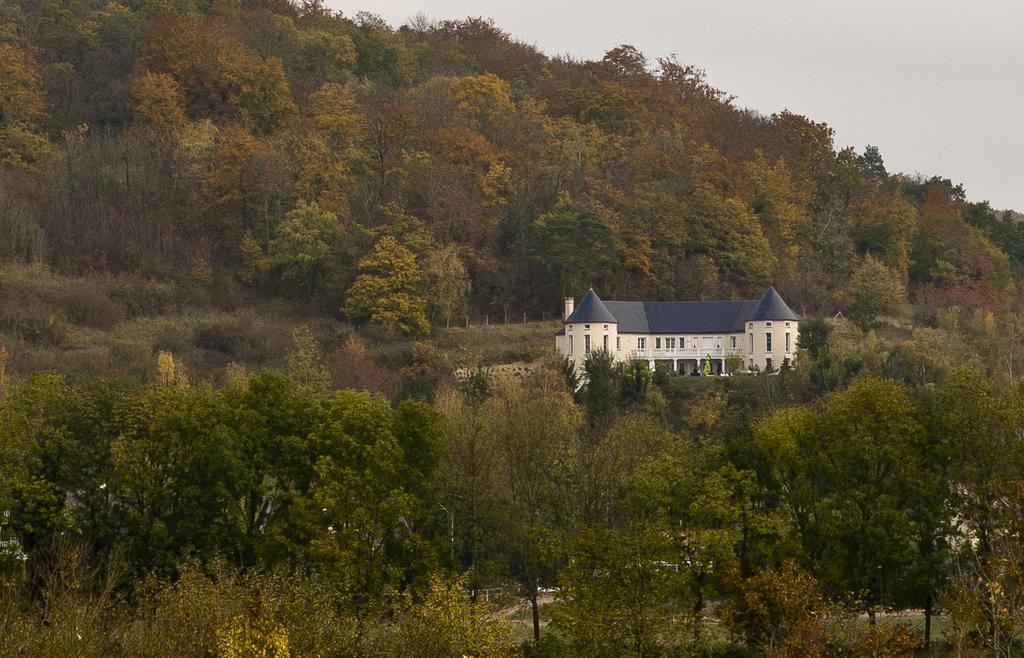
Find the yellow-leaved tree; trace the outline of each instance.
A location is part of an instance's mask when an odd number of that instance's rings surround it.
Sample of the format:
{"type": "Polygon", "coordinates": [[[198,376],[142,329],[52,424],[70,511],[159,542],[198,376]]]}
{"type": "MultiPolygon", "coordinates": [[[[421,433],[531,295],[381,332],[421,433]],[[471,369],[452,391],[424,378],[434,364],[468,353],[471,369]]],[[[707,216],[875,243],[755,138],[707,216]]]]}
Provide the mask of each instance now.
{"type": "Polygon", "coordinates": [[[185,97],[179,85],[170,75],[163,73],[153,73],[148,71],[135,77],[131,83],[131,110],[135,120],[146,125],[154,136],[160,139],[176,138],[189,121],[184,108],[185,97]]]}
{"type": "Polygon", "coordinates": [[[413,253],[391,236],[383,236],[359,263],[359,275],[348,291],[344,309],[349,318],[382,325],[409,335],[426,335],[429,331],[429,324],[427,320],[423,273],[413,253]]]}
{"type": "Polygon", "coordinates": [[[289,658],[291,654],[287,629],[279,625],[262,624],[245,617],[240,617],[216,630],[218,658],[289,658]]]}
{"type": "Polygon", "coordinates": [[[471,288],[471,282],[465,266],[459,256],[459,248],[455,245],[447,245],[432,251],[427,257],[425,267],[430,289],[430,304],[436,317],[444,319],[446,327],[450,327],[452,316],[463,308],[468,294],[471,288]]]}
{"type": "Polygon", "coordinates": [[[53,155],[53,148],[49,141],[39,133],[36,123],[46,114],[46,99],[37,65],[30,55],[13,44],[1,44],[0,49],[0,162],[22,167],[33,168],[53,155]]]}
{"type": "Polygon", "coordinates": [[[373,655],[442,657],[455,656],[471,656],[475,658],[511,657],[518,654],[518,646],[508,618],[490,609],[484,603],[471,601],[461,580],[448,580],[438,575],[431,577],[429,588],[423,601],[418,603],[407,602],[398,613],[393,624],[380,629],[382,637],[371,638],[376,649],[373,655]]]}
{"type": "Polygon", "coordinates": [[[160,351],[157,356],[157,373],[156,382],[159,386],[168,387],[178,387],[183,388],[188,386],[188,378],[182,366],[177,363],[172,353],[165,351],[160,351]]]}

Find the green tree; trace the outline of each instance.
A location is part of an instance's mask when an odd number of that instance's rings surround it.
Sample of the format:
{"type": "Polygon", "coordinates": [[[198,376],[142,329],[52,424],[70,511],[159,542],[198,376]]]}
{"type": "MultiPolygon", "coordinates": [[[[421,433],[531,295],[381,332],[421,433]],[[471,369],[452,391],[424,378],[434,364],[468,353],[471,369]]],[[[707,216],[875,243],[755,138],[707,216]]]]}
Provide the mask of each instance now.
{"type": "Polygon", "coordinates": [[[876,326],[878,317],[898,311],[906,303],[906,292],[904,283],[900,275],[883,264],[869,254],[860,266],[853,274],[847,287],[847,294],[851,318],[862,330],[876,326]]]}
{"type": "Polygon", "coordinates": [[[552,270],[563,295],[573,290],[584,289],[602,277],[614,261],[615,255],[614,237],[610,226],[599,214],[591,211],[577,212],[563,210],[537,218],[536,224],[537,254],[541,265],[546,269],[552,270]]]}
{"type": "Polygon", "coordinates": [[[285,371],[299,385],[311,391],[320,392],[326,392],[330,387],[330,373],[323,361],[323,354],[318,341],[308,326],[302,325],[292,331],[293,350],[285,357],[285,371]]]}
{"type": "Polygon", "coordinates": [[[282,277],[289,283],[311,295],[316,293],[318,281],[322,278],[332,247],[340,232],[340,225],[334,213],[320,208],[315,202],[310,204],[300,201],[296,208],[289,212],[276,228],[274,238],[270,241],[268,253],[268,265],[280,268],[282,277]]]}
{"type": "Polygon", "coordinates": [[[924,519],[916,512],[934,488],[934,475],[929,467],[930,439],[921,421],[921,411],[900,383],[874,378],[856,379],[847,390],[830,395],[818,409],[797,408],[781,411],[754,426],[754,437],[771,470],[773,486],[809,560],[824,583],[840,592],[861,592],[866,610],[872,616],[877,605],[905,603],[914,594],[912,582],[922,556],[919,551],[923,535],[943,525],[944,519],[924,519]]]}
{"type": "Polygon", "coordinates": [[[539,597],[541,587],[554,584],[554,576],[546,543],[549,536],[567,523],[569,518],[569,503],[564,493],[569,484],[569,471],[565,468],[581,421],[580,413],[557,374],[541,371],[532,381],[508,384],[498,388],[485,403],[486,430],[494,436],[497,463],[495,496],[505,510],[501,530],[506,542],[505,554],[511,573],[518,582],[522,596],[530,602],[535,644],[541,643],[539,597]]]}
{"type": "Polygon", "coordinates": [[[596,528],[583,530],[570,538],[564,548],[569,560],[561,576],[557,607],[553,614],[552,624],[576,655],[661,656],[669,646],[678,645],[683,635],[678,616],[693,605],[693,595],[689,585],[689,568],[685,561],[685,538],[670,526],[649,522],[624,531],[596,528]]]}
{"type": "Polygon", "coordinates": [[[444,319],[446,328],[450,327],[452,316],[463,308],[471,286],[470,278],[459,256],[459,248],[454,245],[446,245],[430,252],[425,260],[424,271],[430,293],[430,305],[436,315],[444,319]]]}
{"type": "Polygon", "coordinates": [[[935,406],[936,431],[943,442],[947,481],[952,482],[952,499],[959,530],[949,602],[957,632],[962,637],[974,635],[995,655],[1010,656],[1016,651],[1016,637],[1024,626],[1024,563],[1021,559],[1024,537],[1017,521],[1024,510],[1020,474],[1024,465],[1024,443],[1021,432],[1021,396],[1008,397],[999,393],[986,378],[966,369],[955,373],[939,393],[935,406]]]}
{"type": "Polygon", "coordinates": [[[595,426],[610,420],[617,409],[620,397],[620,368],[610,353],[602,350],[592,350],[586,357],[583,364],[584,382],[579,395],[590,422],[595,426]]]}
{"type": "MultiPolygon", "coordinates": [[[[425,486],[420,478],[433,473],[408,462],[399,437],[408,425],[397,418],[389,403],[382,398],[352,391],[341,391],[323,401],[310,435],[311,444],[317,456],[309,496],[298,514],[311,536],[307,552],[308,558],[319,564],[346,584],[360,604],[370,605],[389,588],[403,585],[415,572],[424,570],[428,559],[427,546],[416,529],[426,510],[415,492],[425,486]]],[[[427,434],[439,425],[434,421],[420,430],[427,434]]]]}

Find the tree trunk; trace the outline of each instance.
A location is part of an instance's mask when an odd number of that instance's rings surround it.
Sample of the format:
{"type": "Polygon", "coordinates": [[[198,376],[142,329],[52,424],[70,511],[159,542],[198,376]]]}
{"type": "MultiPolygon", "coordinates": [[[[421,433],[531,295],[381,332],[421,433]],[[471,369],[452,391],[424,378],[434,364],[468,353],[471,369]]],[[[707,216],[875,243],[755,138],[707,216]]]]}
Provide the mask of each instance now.
{"type": "Polygon", "coordinates": [[[697,575],[695,591],[696,599],[692,609],[693,613],[693,639],[695,643],[699,644],[701,639],[701,618],[705,603],[703,595],[703,587],[706,580],[706,576],[703,572],[697,575]]]}
{"type": "Polygon", "coordinates": [[[539,646],[541,641],[540,630],[540,622],[537,587],[534,587],[531,593],[531,603],[533,626],[534,641],[537,646],[539,646]]]}
{"type": "Polygon", "coordinates": [[[931,593],[929,593],[926,599],[924,607],[924,614],[925,618],[924,627],[924,645],[927,654],[931,656],[931,626],[933,611],[933,597],[931,593]]]}

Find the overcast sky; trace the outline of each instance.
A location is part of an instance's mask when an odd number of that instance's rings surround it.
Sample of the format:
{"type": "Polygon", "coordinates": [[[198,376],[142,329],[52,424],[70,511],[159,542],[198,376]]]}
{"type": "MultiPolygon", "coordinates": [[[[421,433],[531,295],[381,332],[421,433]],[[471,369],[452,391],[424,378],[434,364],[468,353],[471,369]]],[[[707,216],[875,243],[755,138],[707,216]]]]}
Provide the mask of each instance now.
{"type": "Polygon", "coordinates": [[[328,0],[328,4],[350,16],[363,9],[379,14],[396,27],[421,12],[429,18],[492,17],[503,30],[547,53],[591,59],[624,42],[637,46],[650,58],[675,53],[680,60],[706,69],[710,83],[736,96],[738,104],[768,114],[787,108],[835,128],[837,146],[854,146],[860,152],[867,143],[878,145],[890,172],[938,174],[964,184],[971,200],[989,200],[995,208],[1024,209],[1024,4],[1017,0],[696,0],[614,2],[609,0],[373,0],[328,0]]]}

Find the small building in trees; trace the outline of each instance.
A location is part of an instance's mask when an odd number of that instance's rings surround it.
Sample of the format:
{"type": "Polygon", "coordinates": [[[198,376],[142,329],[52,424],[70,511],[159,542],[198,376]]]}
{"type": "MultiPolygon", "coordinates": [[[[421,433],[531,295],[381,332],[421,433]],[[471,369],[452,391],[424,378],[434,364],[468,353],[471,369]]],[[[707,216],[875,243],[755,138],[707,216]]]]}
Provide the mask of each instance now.
{"type": "Polygon", "coordinates": [[[770,287],[759,300],[645,302],[641,301],[602,301],[592,288],[576,306],[574,298],[565,298],[564,327],[556,337],[556,348],[571,359],[579,372],[590,351],[605,350],[617,360],[646,360],[653,371],[659,361],[667,362],[671,370],[687,374],[725,374],[741,370],[770,372],[792,362],[795,357],[799,335],[800,316],[791,309],[774,288],[770,287]]]}

